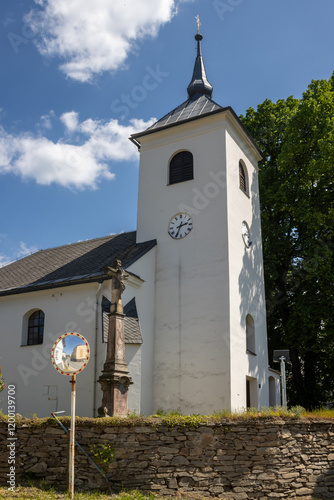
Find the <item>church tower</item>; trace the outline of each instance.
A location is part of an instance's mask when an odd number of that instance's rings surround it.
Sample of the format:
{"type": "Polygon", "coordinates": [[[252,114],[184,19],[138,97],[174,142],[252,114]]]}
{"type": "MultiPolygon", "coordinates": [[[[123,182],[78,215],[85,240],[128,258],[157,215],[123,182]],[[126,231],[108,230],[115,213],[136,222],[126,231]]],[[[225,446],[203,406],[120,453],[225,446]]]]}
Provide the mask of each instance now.
{"type": "Polygon", "coordinates": [[[269,406],[269,391],[266,322],[257,163],[261,158],[261,153],[231,107],[222,107],[212,100],[213,89],[207,78],[201,51],[202,34],[196,33],[197,55],[186,101],[159,120],[148,129],[130,137],[140,150],[140,161],[137,242],[157,239],[154,350],[154,411],[160,410],[207,414],[222,409],[238,410],[247,407],[269,406]]]}

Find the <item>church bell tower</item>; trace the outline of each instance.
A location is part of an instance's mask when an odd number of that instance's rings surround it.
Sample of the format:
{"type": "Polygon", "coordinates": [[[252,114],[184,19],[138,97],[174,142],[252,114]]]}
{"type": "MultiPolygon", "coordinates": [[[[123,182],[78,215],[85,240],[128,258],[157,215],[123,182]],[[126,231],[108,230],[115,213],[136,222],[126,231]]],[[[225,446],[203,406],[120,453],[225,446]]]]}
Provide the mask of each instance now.
{"type": "Polygon", "coordinates": [[[257,162],[261,159],[261,153],[231,107],[222,107],[212,100],[213,89],[207,78],[201,51],[202,35],[198,32],[195,37],[197,44],[197,53],[192,77],[187,89],[187,100],[167,114],[146,130],[131,137],[140,150],[140,161],[137,242],[157,239],[155,280],[154,387],[154,410],[175,411],[206,414],[223,409],[236,410],[251,406],[269,406],[269,392],[266,323],[257,162]]]}

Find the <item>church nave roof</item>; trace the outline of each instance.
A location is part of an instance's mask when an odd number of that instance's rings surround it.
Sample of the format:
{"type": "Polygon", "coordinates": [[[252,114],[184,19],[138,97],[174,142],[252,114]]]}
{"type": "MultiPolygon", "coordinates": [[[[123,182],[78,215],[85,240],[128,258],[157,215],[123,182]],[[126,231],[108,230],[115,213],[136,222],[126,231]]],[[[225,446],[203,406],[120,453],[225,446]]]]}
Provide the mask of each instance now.
{"type": "Polygon", "coordinates": [[[39,289],[44,289],[106,279],[110,278],[104,274],[104,268],[112,263],[115,258],[121,260],[123,268],[127,268],[131,265],[156,245],[156,240],[136,244],[136,231],[128,232],[79,242],[71,244],[39,251],[33,254],[0,268],[0,296],[27,292],[39,289]]]}

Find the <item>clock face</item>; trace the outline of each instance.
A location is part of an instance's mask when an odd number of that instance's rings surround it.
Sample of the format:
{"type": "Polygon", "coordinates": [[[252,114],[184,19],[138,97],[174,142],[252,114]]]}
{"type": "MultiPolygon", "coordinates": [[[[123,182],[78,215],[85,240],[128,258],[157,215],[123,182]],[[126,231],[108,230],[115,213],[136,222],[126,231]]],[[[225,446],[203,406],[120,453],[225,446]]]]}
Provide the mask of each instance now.
{"type": "Polygon", "coordinates": [[[193,225],[192,218],[186,213],[178,213],[170,220],[168,228],[168,232],[171,237],[175,239],[180,239],[188,235],[192,229],[193,225]]]}
{"type": "Polygon", "coordinates": [[[242,223],[242,237],[245,245],[248,249],[252,244],[250,232],[248,225],[244,220],[242,223]]]}

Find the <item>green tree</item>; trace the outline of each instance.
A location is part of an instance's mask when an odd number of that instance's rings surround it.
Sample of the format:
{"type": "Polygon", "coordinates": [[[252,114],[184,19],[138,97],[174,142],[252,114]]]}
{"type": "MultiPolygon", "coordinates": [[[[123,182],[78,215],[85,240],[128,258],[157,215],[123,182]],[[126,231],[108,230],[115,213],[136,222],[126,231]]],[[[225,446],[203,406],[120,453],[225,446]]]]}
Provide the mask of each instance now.
{"type": "Polygon", "coordinates": [[[258,143],[265,156],[259,167],[259,177],[267,310],[269,349],[271,359],[273,349],[290,349],[291,360],[288,398],[291,405],[300,404],[308,408],[318,407],[322,401],[334,400],[334,328],[333,323],[334,297],[334,93],[334,75],[328,80],[312,81],[301,99],[288,98],[274,103],[266,99],[256,110],[249,108],[241,120],[258,143]]]}

